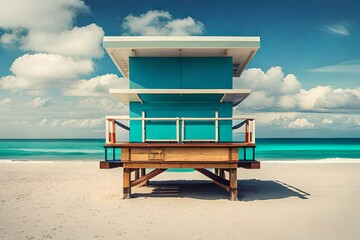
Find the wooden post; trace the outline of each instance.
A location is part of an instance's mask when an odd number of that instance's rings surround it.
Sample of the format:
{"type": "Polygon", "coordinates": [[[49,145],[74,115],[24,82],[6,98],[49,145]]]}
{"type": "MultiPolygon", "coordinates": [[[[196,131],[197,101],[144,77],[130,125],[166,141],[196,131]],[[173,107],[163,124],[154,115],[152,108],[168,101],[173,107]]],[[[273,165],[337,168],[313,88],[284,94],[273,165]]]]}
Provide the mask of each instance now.
{"type": "Polygon", "coordinates": [[[141,170],[141,177],[145,175],[146,175],[146,170],[147,169],[143,168],[141,170]]]}
{"type": "MultiPolygon", "coordinates": [[[[146,168],[141,168],[140,177],[141,175],[141,177],[146,175],[146,168]]],[[[149,181],[145,181],[147,182],[143,185],[145,186],[149,184],[149,181]]]]}
{"type": "Polygon", "coordinates": [[[127,168],[123,168],[123,199],[130,199],[131,197],[131,169],[127,168]]]}
{"type": "Polygon", "coordinates": [[[115,119],[112,119],[111,124],[112,122],[111,126],[111,130],[112,132],[111,137],[111,141],[112,143],[116,143],[116,130],[115,119]]]}
{"type": "Polygon", "coordinates": [[[215,168],[215,174],[218,175],[219,175],[219,169],[217,168],[215,168]]]}
{"type": "Polygon", "coordinates": [[[250,131],[249,127],[250,129],[249,123],[250,125],[250,120],[248,119],[246,120],[245,131],[245,142],[248,143],[250,142],[250,131]]]}
{"type": "Polygon", "coordinates": [[[141,170],[137,169],[135,171],[135,180],[140,178],[140,171],[141,170]]]}
{"type": "Polygon", "coordinates": [[[219,176],[223,178],[225,178],[225,173],[224,169],[219,169],[219,176]]]}
{"type": "Polygon", "coordinates": [[[237,169],[235,168],[231,168],[233,169],[229,169],[229,183],[230,187],[229,191],[230,193],[229,200],[233,201],[237,201],[237,169]]]}

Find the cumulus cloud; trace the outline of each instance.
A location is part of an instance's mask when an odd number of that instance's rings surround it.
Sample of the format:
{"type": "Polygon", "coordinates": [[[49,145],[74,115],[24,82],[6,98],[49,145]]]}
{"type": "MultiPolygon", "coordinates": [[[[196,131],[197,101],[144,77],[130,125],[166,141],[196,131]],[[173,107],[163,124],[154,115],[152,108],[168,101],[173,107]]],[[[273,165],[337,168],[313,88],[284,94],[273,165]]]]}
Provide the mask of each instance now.
{"type": "Polygon", "coordinates": [[[248,88],[252,90],[250,96],[238,107],[254,110],[278,110],[283,111],[287,110],[308,111],[325,111],[335,109],[360,109],[360,88],[354,89],[334,89],[329,86],[319,86],[306,90],[301,88],[301,84],[294,74],[285,75],[283,72],[281,67],[273,67],[265,72],[258,68],[246,69],[240,78],[234,78],[234,88],[248,88]]]}
{"type": "Polygon", "coordinates": [[[353,109],[360,108],[360,98],[351,92],[353,91],[349,89],[342,90],[344,89],[333,89],[329,86],[318,86],[307,91],[303,89],[298,93],[296,97],[298,101],[299,106],[303,109],[308,110],[312,110],[319,109],[317,110],[332,109],[353,109]]]}
{"type": "Polygon", "coordinates": [[[92,78],[88,80],[80,80],[75,82],[68,87],[64,91],[64,95],[75,96],[109,96],[109,88],[128,88],[128,80],[121,78],[114,74],[107,74],[105,75],[99,76],[92,78]]]}
{"type": "Polygon", "coordinates": [[[82,74],[88,74],[92,73],[94,69],[92,61],[84,59],[75,61],[74,59],[54,54],[25,54],[14,61],[10,69],[13,74],[0,79],[0,87],[4,89],[16,90],[25,89],[42,89],[51,87],[60,86],[67,84],[68,80],[75,79],[82,74]]]}
{"type": "Polygon", "coordinates": [[[310,128],[314,127],[314,124],[309,122],[306,118],[299,118],[301,119],[297,119],[292,122],[290,122],[287,126],[287,128],[310,128]]]}
{"type": "Polygon", "coordinates": [[[265,72],[258,68],[252,68],[244,71],[240,78],[235,78],[234,85],[237,88],[251,88],[252,90],[265,91],[273,95],[286,94],[290,94],[295,93],[299,91],[301,87],[301,83],[297,79],[295,75],[291,74],[284,76],[284,74],[281,67],[277,66],[271,68],[265,72]]]}
{"type": "Polygon", "coordinates": [[[79,11],[87,11],[88,9],[84,2],[79,0],[48,0],[50,1],[34,0],[30,1],[18,0],[8,1],[0,0],[0,6],[7,6],[0,9],[0,28],[4,29],[5,33],[0,36],[0,42],[6,45],[13,45],[18,46],[23,50],[27,50],[44,53],[59,54],[65,56],[88,58],[100,57],[104,54],[101,45],[102,39],[104,34],[103,30],[95,24],[91,24],[83,27],[73,27],[72,23],[79,11]]]}
{"type": "Polygon", "coordinates": [[[85,58],[102,57],[104,53],[100,44],[102,41],[104,34],[103,29],[95,24],[91,24],[83,27],[75,27],[70,30],[65,30],[59,33],[51,33],[39,31],[30,31],[24,40],[22,48],[25,50],[30,50],[38,52],[43,52],[56,54],[60,54],[64,56],[79,57],[85,58]]]}
{"type": "Polygon", "coordinates": [[[34,107],[44,107],[48,105],[50,101],[51,98],[50,98],[36,97],[38,98],[34,98],[31,102],[31,105],[34,107]]]}
{"type": "Polygon", "coordinates": [[[125,18],[122,26],[124,30],[125,35],[147,35],[151,36],[162,35],[195,35],[202,34],[204,29],[204,24],[201,22],[189,17],[181,19],[174,19],[169,12],[165,11],[152,10],[144,14],[137,16],[131,14],[126,17],[125,18]]]}
{"type": "Polygon", "coordinates": [[[0,10],[0,26],[5,29],[17,29],[21,28],[26,29],[30,29],[46,31],[60,31],[71,27],[74,18],[79,11],[83,11],[88,9],[83,1],[79,0],[50,0],[46,1],[40,0],[33,0],[29,1],[23,0],[14,0],[10,1],[4,0],[0,0],[0,6],[4,6],[0,10]]]}

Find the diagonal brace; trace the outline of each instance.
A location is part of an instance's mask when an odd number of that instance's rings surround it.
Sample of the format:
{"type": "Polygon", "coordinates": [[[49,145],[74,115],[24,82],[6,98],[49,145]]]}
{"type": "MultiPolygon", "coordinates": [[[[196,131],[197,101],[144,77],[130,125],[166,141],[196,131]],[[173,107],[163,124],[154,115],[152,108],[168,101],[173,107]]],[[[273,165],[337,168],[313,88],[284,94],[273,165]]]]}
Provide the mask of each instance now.
{"type": "Polygon", "coordinates": [[[152,178],[162,173],[168,169],[160,169],[158,168],[141,177],[131,182],[131,187],[139,187],[143,185],[152,178]]]}

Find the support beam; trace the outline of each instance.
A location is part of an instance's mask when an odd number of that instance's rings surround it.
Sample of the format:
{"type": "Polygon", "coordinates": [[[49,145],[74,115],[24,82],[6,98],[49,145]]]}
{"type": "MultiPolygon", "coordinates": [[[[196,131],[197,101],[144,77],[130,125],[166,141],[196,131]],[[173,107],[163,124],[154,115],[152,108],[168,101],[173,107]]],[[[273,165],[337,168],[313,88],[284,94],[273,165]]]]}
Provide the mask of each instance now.
{"type": "Polygon", "coordinates": [[[225,178],[225,173],[224,169],[220,169],[219,175],[221,178],[225,178]]]}
{"type": "Polygon", "coordinates": [[[123,168],[123,199],[130,199],[131,197],[131,169],[127,168],[123,168]]]}
{"type": "MultiPolygon", "coordinates": [[[[142,177],[146,175],[146,168],[141,168],[140,177],[142,177]]],[[[143,184],[141,185],[144,186],[149,185],[149,181],[147,181],[143,184]]]]}
{"type": "Polygon", "coordinates": [[[219,176],[218,176],[206,169],[198,168],[194,169],[199,172],[213,180],[214,183],[228,191],[229,191],[229,181],[219,176]]]}
{"type": "Polygon", "coordinates": [[[140,178],[140,171],[141,170],[137,169],[135,171],[135,180],[140,178]]]}
{"type": "Polygon", "coordinates": [[[161,169],[157,168],[149,173],[131,182],[131,187],[139,187],[146,183],[148,181],[152,178],[162,173],[168,169],[161,169]]]}
{"type": "Polygon", "coordinates": [[[229,200],[233,201],[237,201],[237,194],[238,196],[237,187],[237,169],[229,169],[229,178],[230,188],[229,193],[230,191],[229,200]]]}

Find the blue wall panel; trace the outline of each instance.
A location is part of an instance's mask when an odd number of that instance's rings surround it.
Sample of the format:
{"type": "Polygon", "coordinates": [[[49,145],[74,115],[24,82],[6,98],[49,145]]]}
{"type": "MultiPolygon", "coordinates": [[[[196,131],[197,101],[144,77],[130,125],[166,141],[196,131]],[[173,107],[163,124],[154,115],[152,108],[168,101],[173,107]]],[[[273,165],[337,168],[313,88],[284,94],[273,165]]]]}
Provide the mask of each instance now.
{"type": "Polygon", "coordinates": [[[172,57],[130,57],[130,88],[133,89],[141,88],[156,89],[232,89],[232,57],[172,57]]]}
{"type": "Polygon", "coordinates": [[[232,57],[210,57],[185,57],[181,59],[181,88],[186,89],[232,89],[232,57]]]}
{"type": "Polygon", "coordinates": [[[175,57],[171,58],[159,57],[130,57],[129,61],[130,63],[130,89],[142,89],[144,88],[149,89],[180,89],[180,59],[175,57]]]}

